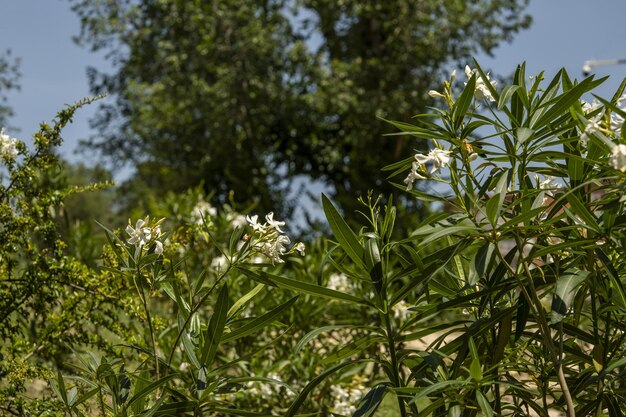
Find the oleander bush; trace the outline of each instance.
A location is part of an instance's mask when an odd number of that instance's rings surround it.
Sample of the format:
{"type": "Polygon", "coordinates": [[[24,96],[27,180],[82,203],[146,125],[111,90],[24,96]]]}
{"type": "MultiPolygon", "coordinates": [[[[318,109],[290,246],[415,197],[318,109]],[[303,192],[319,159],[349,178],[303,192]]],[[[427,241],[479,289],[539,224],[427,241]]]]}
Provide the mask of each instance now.
{"type": "Polygon", "coordinates": [[[42,126],[33,151],[2,133],[2,221],[0,247],[2,334],[0,376],[0,408],[6,415],[124,416],[357,416],[622,416],[626,410],[625,366],[626,292],[624,181],[626,177],[625,81],[610,100],[592,96],[602,79],[572,80],[564,69],[547,82],[543,73],[529,78],[520,64],[510,84],[500,87],[476,64],[459,83],[454,72],[441,88],[430,92],[437,105],[411,123],[390,121],[397,133],[428,144],[429,151],[384,167],[403,199],[416,199],[434,212],[414,230],[397,230],[395,201],[374,191],[360,198],[360,212],[343,214],[326,196],[320,197],[330,236],[297,243],[285,222],[234,202],[215,208],[200,187],[181,194],[168,193],[146,203],[150,213],[132,213],[127,225],[120,228],[99,224],[106,241],[98,262],[85,262],[60,239],[58,212],[64,198],[74,191],[54,181],[55,156],[52,150],[75,107],[61,113],[53,127],[42,126]],[[33,380],[39,381],[40,391],[32,392],[33,380]]]}

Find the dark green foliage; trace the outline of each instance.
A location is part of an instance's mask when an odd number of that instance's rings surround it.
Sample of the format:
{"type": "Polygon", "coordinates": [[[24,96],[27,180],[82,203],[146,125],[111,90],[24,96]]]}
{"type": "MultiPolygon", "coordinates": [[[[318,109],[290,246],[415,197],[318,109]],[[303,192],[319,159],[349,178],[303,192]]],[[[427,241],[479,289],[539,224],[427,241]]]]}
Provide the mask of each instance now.
{"type": "MultiPolygon", "coordinates": [[[[443,68],[452,61],[463,62],[479,51],[491,52],[498,44],[529,24],[529,17],[523,14],[526,0],[490,0],[474,4],[466,1],[338,1],[318,0],[140,1],[107,0],[99,2],[72,0],[73,6],[83,22],[80,43],[108,52],[115,70],[109,74],[89,70],[94,93],[109,92],[116,102],[103,107],[95,123],[100,133],[90,144],[117,163],[134,162],[139,170],[129,191],[145,195],[150,191],[183,190],[202,183],[215,202],[225,202],[232,189],[238,202],[259,202],[261,210],[287,213],[294,202],[285,199],[295,177],[322,180],[338,203],[349,213],[358,207],[354,200],[374,187],[386,195],[396,192],[379,170],[390,158],[394,160],[409,156],[413,145],[404,138],[383,138],[390,128],[375,116],[404,120],[425,109],[429,99],[426,93],[441,77],[443,68]]],[[[411,206],[416,202],[401,200],[411,206]]]]}

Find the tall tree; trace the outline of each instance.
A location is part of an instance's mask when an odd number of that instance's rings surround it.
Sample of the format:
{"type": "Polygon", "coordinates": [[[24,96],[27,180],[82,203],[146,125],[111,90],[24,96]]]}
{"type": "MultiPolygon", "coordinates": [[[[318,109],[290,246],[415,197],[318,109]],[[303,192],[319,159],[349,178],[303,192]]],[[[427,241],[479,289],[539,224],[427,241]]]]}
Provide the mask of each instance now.
{"type": "Polygon", "coordinates": [[[90,70],[93,93],[110,92],[116,102],[105,107],[95,122],[101,134],[90,143],[116,161],[133,161],[137,167],[137,179],[155,189],[181,189],[204,182],[205,188],[223,202],[232,189],[237,200],[258,201],[266,210],[279,209],[295,175],[323,180],[348,211],[354,206],[354,198],[374,188],[386,194],[392,191],[380,169],[387,162],[408,155],[412,150],[406,140],[382,137],[391,128],[375,116],[404,120],[423,110],[429,99],[426,92],[442,78],[442,69],[454,62],[464,62],[479,51],[489,52],[531,22],[523,12],[528,0],[425,0],[421,1],[399,0],[234,0],[212,1],[156,0],[71,0],[83,24],[79,41],[95,50],[108,50],[114,66],[112,75],[90,70]]]}

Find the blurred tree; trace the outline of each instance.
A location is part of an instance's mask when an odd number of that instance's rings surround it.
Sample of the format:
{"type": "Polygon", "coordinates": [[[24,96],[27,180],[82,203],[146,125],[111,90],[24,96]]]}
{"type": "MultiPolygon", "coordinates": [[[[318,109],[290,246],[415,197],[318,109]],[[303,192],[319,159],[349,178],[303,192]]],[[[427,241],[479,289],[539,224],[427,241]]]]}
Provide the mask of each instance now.
{"type": "Polygon", "coordinates": [[[224,1],[132,0],[70,0],[83,23],[78,41],[96,50],[107,50],[114,67],[112,75],[89,69],[92,93],[110,92],[116,103],[104,106],[94,123],[100,134],[89,143],[117,163],[133,162],[137,168],[135,180],[153,190],[181,190],[203,182],[207,192],[223,203],[232,189],[237,201],[258,201],[261,209],[287,212],[293,202],[284,201],[295,177],[323,180],[346,211],[355,208],[355,197],[373,188],[387,195],[394,191],[379,168],[412,153],[412,146],[406,139],[384,138],[383,134],[393,130],[375,116],[404,120],[423,110],[430,99],[426,92],[441,81],[443,68],[466,61],[479,51],[489,52],[531,22],[523,12],[528,0],[425,0],[421,1],[399,0],[230,0],[224,1]]]}
{"type": "Polygon", "coordinates": [[[13,114],[12,108],[7,104],[8,100],[6,96],[6,91],[13,89],[19,89],[18,81],[20,74],[18,69],[19,67],[19,59],[12,59],[10,51],[8,51],[2,56],[0,56],[0,127],[6,127],[8,120],[13,114]]]}

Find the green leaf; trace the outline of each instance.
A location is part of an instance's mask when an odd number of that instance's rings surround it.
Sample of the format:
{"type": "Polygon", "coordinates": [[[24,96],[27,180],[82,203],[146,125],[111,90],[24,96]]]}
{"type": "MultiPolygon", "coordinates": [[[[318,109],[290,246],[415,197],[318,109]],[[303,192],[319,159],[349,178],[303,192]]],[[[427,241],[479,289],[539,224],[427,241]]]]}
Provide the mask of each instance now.
{"type": "Polygon", "coordinates": [[[588,271],[581,271],[579,270],[566,273],[558,277],[552,303],[552,322],[560,322],[568,312],[570,305],[572,299],[578,286],[588,277],[589,273],[588,271]]]}
{"type": "Polygon", "coordinates": [[[473,74],[465,86],[464,90],[454,104],[453,117],[454,128],[457,129],[461,126],[463,120],[471,104],[474,97],[477,75],[478,74],[473,74]]]}
{"type": "Polygon", "coordinates": [[[346,361],[336,365],[324,371],[307,384],[293,402],[284,417],[294,417],[307,397],[309,393],[327,378],[334,373],[346,367],[362,362],[369,361],[364,359],[365,360],[353,361],[346,361]]]}
{"type": "Polygon", "coordinates": [[[508,85],[502,90],[497,106],[498,110],[502,110],[506,105],[511,98],[512,96],[520,87],[519,85],[508,85]]]}
{"type": "Polygon", "coordinates": [[[383,399],[387,391],[387,386],[383,384],[379,384],[370,390],[361,401],[357,409],[351,417],[368,417],[372,415],[376,410],[379,406],[383,399]]]}
{"type": "Polygon", "coordinates": [[[484,395],[480,390],[476,390],[476,399],[482,411],[484,416],[489,417],[493,417],[494,413],[492,408],[487,399],[484,395]]]}
{"type": "Polygon", "coordinates": [[[518,127],[516,131],[517,141],[521,144],[525,143],[527,140],[533,136],[535,132],[533,129],[524,127],[518,127]]]}
{"type": "Polygon", "coordinates": [[[471,360],[469,371],[470,375],[475,381],[479,382],[483,379],[483,374],[479,356],[474,342],[472,337],[469,337],[469,346],[472,362],[471,360]]]}
{"type": "Polygon", "coordinates": [[[597,256],[604,266],[604,270],[606,271],[610,281],[610,285],[613,290],[612,295],[612,299],[614,303],[624,310],[626,310],[626,292],[622,283],[619,277],[618,273],[610,259],[599,246],[596,250],[596,254],[597,256]]]}
{"type": "Polygon", "coordinates": [[[502,172],[499,179],[495,189],[495,194],[487,201],[486,206],[486,211],[487,217],[494,228],[496,226],[498,217],[502,209],[503,204],[507,193],[508,185],[513,171],[509,169],[502,172]]]}
{"type": "Polygon", "coordinates": [[[606,77],[594,81],[591,77],[584,80],[565,93],[543,105],[550,105],[554,100],[554,104],[537,119],[531,119],[530,128],[539,129],[556,117],[563,113],[572,105],[577,102],[584,93],[594,88],[606,80],[606,77]]]}
{"type": "Polygon", "coordinates": [[[303,349],[305,345],[318,336],[323,333],[340,329],[348,328],[355,329],[363,328],[372,330],[376,329],[368,326],[359,326],[351,325],[345,324],[347,325],[330,325],[321,327],[313,330],[308,333],[299,340],[294,350],[294,354],[298,354],[303,349]]]}
{"type": "Polygon", "coordinates": [[[334,206],[326,196],[322,193],[322,199],[323,209],[330,227],[338,243],[357,266],[364,267],[363,258],[364,251],[356,235],[347,224],[334,206]]]}
{"type": "MultiPolygon", "coordinates": [[[[584,227],[589,228],[595,231],[600,231],[600,227],[595,216],[591,213],[578,197],[572,192],[566,194],[567,201],[570,203],[571,209],[564,208],[565,211],[571,213],[580,217],[583,221],[584,227]]],[[[574,216],[570,214],[570,218],[575,222],[578,220],[574,216]]]]}
{"type": "Polygon", "coordinates": [[[365,256],[365,263],[370,276],[370,278],[378,294],[381,294],[383,283],[383,276],[382,263],[376,238],[371,238],[366,241],[364,254],[365,256]]]}
{"type": "Polygon", "coordinates": [[[240,310],[255,296],[266,286],[260,283],[238,300],[230,307],[227,314],[228,318],[232,318],[234,316],[239,313],[240,310]]]}
{"type": "Polygon", "coordinates": [[[193,343],[189,334],[187,330],[183,328],[185,320],[183,316],[181,311],[179,309],[178,320],[178,325],[179,329],[182,333],[181,338],[184,348],[186,355],[190,362],[194,365],[196,369],[199,369],[201,366],[200,362],[197,357],[193,343]]]}
{"type": "Polygon", "coordinates": [[[309,283],[280,276],[271,274],[261,270],[259,273],[241,268],[239,270],[246,275],[254,279],[260,278],[270,282],[278,287],[298,292],[331,299],[359,304],[370,305],[369,303],[354,296],[324,287],[309,283]]]}
{"type": "Polygon", "coordinates": [[[329,354],[320,361],[320,365],[326,365],[334,362],[343,360],[361,352],[374,343],[386,340],[382,336],[368,335],[359,339],[342,344],[340,348],[329,354]]]}
{"type": "Polygon", "coordinates": [[[469,225],[449,226],[443,226],[432,228],[437,231],[435,231],[422,241],[420,243],[421,246],[424,246],[434,241],[436,241],[444,237],[463,232],[476,232],[480,230],[474,225],[469,225]]]}
{"type": "Polygon", "coordinates": [[[200,362],[203,365],[209,367],[213,361],[222,337],[227,318],[229,305],[228,292],[228,287],[226,283],[224,283],[219,293],[213,314],[208,324],[203,343],[202,352],[200,362]]]}
{"type": "Polygon", "coordinates": [[[271,322],[286,310],[292,306],[298,298],[297,296],[278,306],[261,316],[255,318],[246,324],[236,329],[229,333],[224,334],[221,340],[225,343],[248,335],[258,330],[271,322]]]}
{"type": "Polygon", "coordinates": [[[140,391],[136,393],[128,402],[127,407],[130,407],[134,403],[140,400],[153,391],[165,385],[166,382],[176,377],[176,374],[169,374],[155,381],[148,385],[140,391]]]}
{"type": "Polygon", "coordinates": [[[461,387],[466,385],[470,382],[466,380],[446,380],[431,384],[426,387],[412,387],[392,388],[390,389],[399,394],[403,394],[406,393],[411,394],[415,394],[409,403],[410,404],[417,402],[420,399],[428,396],[437,392],[442,391],[450,387],[457,386],[461,387]]]}

